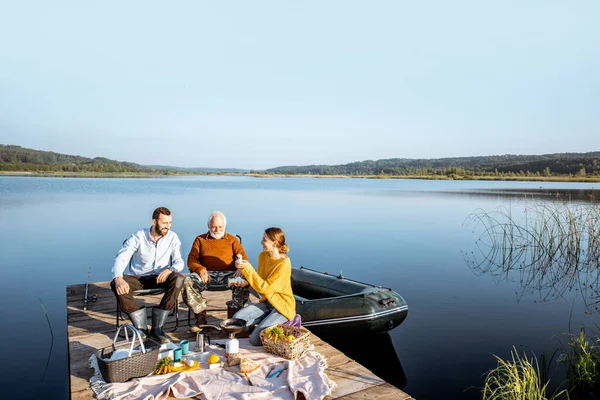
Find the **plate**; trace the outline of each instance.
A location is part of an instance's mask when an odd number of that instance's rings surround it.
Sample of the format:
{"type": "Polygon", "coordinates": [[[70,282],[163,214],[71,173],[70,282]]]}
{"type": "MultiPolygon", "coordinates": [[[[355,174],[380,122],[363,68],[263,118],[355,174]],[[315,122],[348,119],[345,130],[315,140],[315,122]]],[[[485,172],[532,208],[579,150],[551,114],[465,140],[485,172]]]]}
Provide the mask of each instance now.
{"type": "Polygon", "coordinates": [[[184,365],[181,367],[172,367],[172,372],[187,372],[195,370],[199,368],[200,367],[200,363],[198,361],[194,360],[194,365],[192,366],[188,366],[187,364],[183,363],[184,365]]]}

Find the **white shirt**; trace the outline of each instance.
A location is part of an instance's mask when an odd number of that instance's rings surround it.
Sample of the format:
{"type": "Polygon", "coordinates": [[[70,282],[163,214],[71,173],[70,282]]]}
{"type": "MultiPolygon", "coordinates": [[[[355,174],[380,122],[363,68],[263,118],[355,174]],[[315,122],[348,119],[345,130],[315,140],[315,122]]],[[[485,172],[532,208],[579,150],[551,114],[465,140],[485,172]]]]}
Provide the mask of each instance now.
{"type": "Polygon", "coordinates": [[[150,228],[146,228],[135,233],[124,243],[122,248],[118,252],[113,264],[112,273],[113,278],[123,276],[128,264],[130,267],[130,274],[138,276],[152,275],[156,275],[168,268],[181,272],[184,267],[184,262],[181,255],[181,243],[177,235],[171,230],[155,243],[150,236],[150,228]]]}

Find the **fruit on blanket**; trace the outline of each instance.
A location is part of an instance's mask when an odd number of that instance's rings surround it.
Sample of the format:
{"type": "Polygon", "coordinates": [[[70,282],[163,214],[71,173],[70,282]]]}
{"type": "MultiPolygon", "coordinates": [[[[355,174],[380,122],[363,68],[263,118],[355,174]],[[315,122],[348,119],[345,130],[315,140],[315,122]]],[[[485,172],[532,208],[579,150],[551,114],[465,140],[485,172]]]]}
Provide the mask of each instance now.
{"type": "Polygon", "coordinates": [[[219,356],[215,354],[211,354],[208,358],[207,362],[209,363],[207,364],[216,364],[220,362],[220,358],[219,356]]]}
{"type": "Polygon", "coordinates": [[[170,372],[169,368],[170,364],[173,360],[169,357],[165,357],[161,359],[160,359],[154,368],[154,373],[157,374],[165,374],[170,372]]]}

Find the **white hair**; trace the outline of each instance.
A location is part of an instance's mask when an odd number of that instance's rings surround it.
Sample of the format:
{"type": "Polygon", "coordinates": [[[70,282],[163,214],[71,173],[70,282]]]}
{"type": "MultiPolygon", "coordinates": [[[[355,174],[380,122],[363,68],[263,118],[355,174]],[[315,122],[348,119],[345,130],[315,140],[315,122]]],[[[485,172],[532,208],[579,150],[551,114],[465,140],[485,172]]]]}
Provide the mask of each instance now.
{"type": "Polygon", "coordinates": [[[207,222],[207,224],[209,227],[211,223],[214,218],[217,217],[222,218],[224,225],[228,224],[227,223],[227,220],[225,216],[222,212],[218,211],[215,211],[210,214],[210,215],[207,222]]]}

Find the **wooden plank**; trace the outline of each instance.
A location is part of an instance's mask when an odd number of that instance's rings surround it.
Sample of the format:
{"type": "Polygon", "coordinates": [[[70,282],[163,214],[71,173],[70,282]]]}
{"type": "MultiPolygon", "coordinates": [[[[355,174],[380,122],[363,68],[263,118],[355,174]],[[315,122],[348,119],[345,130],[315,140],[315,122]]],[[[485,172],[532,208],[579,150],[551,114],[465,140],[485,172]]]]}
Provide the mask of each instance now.
{"type": "Polygon", "coordinates": [[[389,383],[385,383],[371,388],[356,392],[345,395],[337,398],[345,400],[378,399],[410,400],[414,400],[411,396],[405,393],[400,391],[395,387],[389,383]]]}
{"type": "MultiPolygon", "coordinates": [[[[88,296],[96,295],[97,301],[89,304],[87,310],[83,310],[85,291],[85,283],[70,286],[66,289],[71,399],[81,400],[93,399],[93,394],[88,384],[93,372],[89,365],[89,358],[97,349],[110,345],[115,331],[116,300],[108,282],[96,282],[89,285],[88,296]]],[[[410,400],[410,396],[381,379],[364,367],[318,337],[313,335],[311,341],[317,351],[326,357],[328,365],[326,373],[337,385],[330,398],[357,399],[389,399],[410,400]]],[[[219,321],[226,318],[225,302],[230,299],[230,291],[207,292],[203,293],[209,303],[207,315],[208,323],[218,325],[219,321]]],[[[182,303],[179,311],[180,325],[176,332],[167,332],[174,341],[195,340],[195,334],[188,332],[187,319],[187,307],[182,303]]],[[[162,295],[138,297],[138,301],[148,307],[158,305],[162,295]]],[[[223,333],[212,331],[211,338],[226,338],[223,333]]],[[[174,318],[170,317],[166,326],[166,330],[174,326],[174,318]]]]}

